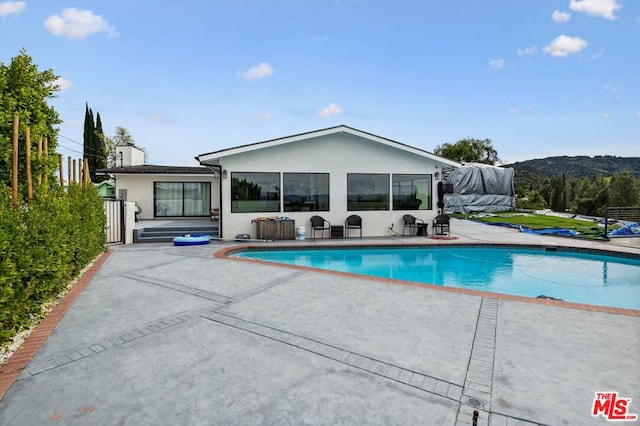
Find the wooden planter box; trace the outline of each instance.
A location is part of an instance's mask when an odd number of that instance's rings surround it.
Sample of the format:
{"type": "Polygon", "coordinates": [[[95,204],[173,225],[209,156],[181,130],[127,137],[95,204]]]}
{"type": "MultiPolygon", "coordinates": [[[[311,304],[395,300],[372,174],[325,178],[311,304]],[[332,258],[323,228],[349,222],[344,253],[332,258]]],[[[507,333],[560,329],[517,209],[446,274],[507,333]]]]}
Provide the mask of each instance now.
{"type": "Polygon", "coordinates": [[[295,221],[291,220],[271,221],[262,221],[256,222],[257,228],[257,239],[272,240],[294,240],[296,236],[295,225],[295,221]]]}

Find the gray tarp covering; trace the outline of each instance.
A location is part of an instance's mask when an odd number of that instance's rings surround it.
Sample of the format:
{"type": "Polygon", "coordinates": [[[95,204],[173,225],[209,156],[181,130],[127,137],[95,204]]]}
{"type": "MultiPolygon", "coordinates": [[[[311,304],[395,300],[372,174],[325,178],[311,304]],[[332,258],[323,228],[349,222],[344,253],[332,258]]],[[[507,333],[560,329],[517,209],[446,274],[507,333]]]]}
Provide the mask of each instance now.
{"type": "Polygon", "coordinates": [[[455,169],[446,176],[444,183],[449,185],[453,192],[445,195],[444,199],[445,205],[445,213],[496,212],[515,209],[514,173],[514,169],[489,166],[466,166],[455,169]]]}

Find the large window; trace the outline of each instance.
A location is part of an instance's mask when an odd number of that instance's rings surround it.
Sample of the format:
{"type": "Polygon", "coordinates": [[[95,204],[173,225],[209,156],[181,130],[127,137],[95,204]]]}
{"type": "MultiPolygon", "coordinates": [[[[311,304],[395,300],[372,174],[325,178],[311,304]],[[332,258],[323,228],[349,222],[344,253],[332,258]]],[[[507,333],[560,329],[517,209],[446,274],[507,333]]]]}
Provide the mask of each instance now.
{"type": "Polygon", "coordinates": [[[393,174],[393,210],[432,210],[432,197],[431,190],[432,186],[431,179],[431,175],[425,174],[393,174]]]}
{"type": "Polygon", "coordinates": [[[187,216],[192,217],[205,216],[209,216],[211,205],[211,188],[209,182],[154,182],[154,215],[157,217],[174,217],[187,216]]]}
{"type": "Polygon", "coordinates": [[[389,174],[358,174],[352,173],[347,175],[347,211],[354,211],[389,210],[389,174]]]}
{"type": "Polygon", "coordinates": [[[302,211],[329,211],[329,173],[283,173],[283,180],[284,212],[302,211]]]}
{"type": "Polygon", "coordinates": [[[251,172],[231,172],[231,194],[232,204],[231,211],[234,213],[249,212],[280,212],[280,173],[251,172]]]}

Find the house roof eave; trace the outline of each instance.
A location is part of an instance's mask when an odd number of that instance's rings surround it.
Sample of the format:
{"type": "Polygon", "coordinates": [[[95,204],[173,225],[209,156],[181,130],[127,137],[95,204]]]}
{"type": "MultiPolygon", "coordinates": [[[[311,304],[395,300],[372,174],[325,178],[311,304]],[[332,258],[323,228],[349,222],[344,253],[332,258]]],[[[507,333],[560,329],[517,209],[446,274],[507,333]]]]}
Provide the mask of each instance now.
{"type": "Polygon", "coordinates": [[[397,149],[401,149],[419,156],[430,159],[438,163],[451,167],[461,167],[460,163],[438,156],[422,149],[418,148],[370,133],[366,132],[344,125],[337,126],[298,134],[290,136],[253,143],[202,154],[195,157],[200,164],[207,165],[213,165],[219,162],[220,159],[228,156],[235,155],[257,150],[295,142],[306,139],[320,137],[333,134],[346,133],[356,136],[374,141],[397,149]]]}

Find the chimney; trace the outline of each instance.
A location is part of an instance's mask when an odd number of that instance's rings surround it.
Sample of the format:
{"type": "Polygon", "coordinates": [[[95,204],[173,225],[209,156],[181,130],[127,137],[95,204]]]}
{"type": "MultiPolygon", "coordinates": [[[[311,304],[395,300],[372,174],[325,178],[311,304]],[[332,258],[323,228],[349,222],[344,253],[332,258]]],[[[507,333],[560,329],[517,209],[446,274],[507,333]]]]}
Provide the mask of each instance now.
{"type": "Polygon", "coordinates": [[[144,164],[144,152],[140,149],[133,145],[128,145],[124,146],[116,146],[116,167],[124,167],[142,165],[144,164]]]}

